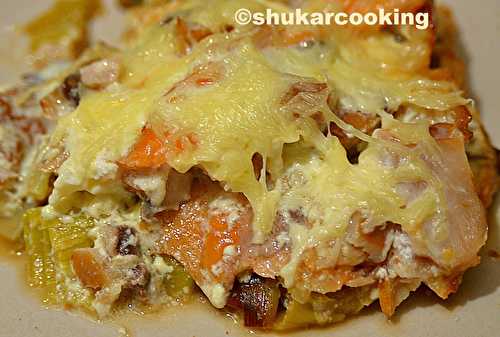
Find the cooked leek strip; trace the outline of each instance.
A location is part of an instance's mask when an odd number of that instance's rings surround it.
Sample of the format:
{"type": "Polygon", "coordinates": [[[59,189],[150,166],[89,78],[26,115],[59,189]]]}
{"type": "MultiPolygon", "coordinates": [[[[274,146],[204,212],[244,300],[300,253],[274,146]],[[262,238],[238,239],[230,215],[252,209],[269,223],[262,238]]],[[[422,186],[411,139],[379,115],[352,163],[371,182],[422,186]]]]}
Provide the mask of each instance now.
{"type": "Polygon", "coordinates": [[[344,320],[347,315],[351,315],[357,313],[364,307],[370,304],[373,300],[370,295],[371,291],[371,286],[356,288],[345,288],[340,291],[326,295],[320,294],[313,294],[309,302],[303,304],[291,298],[289,298],[286,304],[286,310],[279,321],[273,326],[277,330],[286,330],[300,328],[315,325],[326,325],[344,320]]]}
{"type": "Polygon", "coordinates": [[[24,214],[24,237],[28,259],[28,279],[31,286],[43,289],[42,299],[44,303],[51,304],[56,303],[56,271],[54,262],[51,256],[51,246],[49,236],[47,231],[40,228],[41,220],[40,209],[31,209],[24,214]]]}
{"type": "Polygon", "coordinates": [[[165,283],[167,294],[172,297],[178,299],[184,299],[187,295],[191,294],[194,288],[194,281],[190,276],[185,270],[182,265],[172,258],[168,258],[166,261],[167,265],[171,266],[174,269],[169,273],[165,283]]]}
{"type": "Polygon", "coordinates": [[[287,307],[285,312],[280,320],[275,324],[274,328],[277,330],[286,330],[306,327],[317,324],[317,322],[314,311],[310,303],[303,304],[293,300],[292,300],[287,303],[287,307]]]}
{"type": "Polygon", "coordinates": [[[30,189],[28,193],[34,200],[38,201],[42,201],[46,199],[49,195],[51,190],[50,186],[51,178],[51,174],[37,170],[29,175],[28,178],[30,189]]]}
{"type": "Polygon", "coordinates": [[[66,250],[86,247],[90,247],[91,243],[90,239],[87,236],[88,227],[80,227],[74,224],[68,225],[64,224],[60,224],[59,226],[48,228],[49,235],[54,252],[60,252],[66,250]]]}
{"type": "Polygon", "coordinates": [[[32,286],[43,289],[43,301],[48,304],[60,304],[77,306],[90,309],[93,294],[80,285],[71,267],[70,258],[75,248],[91,247],[92,241],[87,237],[87,232],[94,224],[92,220],[84,217],[73,218],[68,224],[58,220],[44,220],[41,215],[41,208],[35,208],[26,212],[24,216],[24,234],[27,254],[29,258],[28,269],[28,277],[32,286]]]}

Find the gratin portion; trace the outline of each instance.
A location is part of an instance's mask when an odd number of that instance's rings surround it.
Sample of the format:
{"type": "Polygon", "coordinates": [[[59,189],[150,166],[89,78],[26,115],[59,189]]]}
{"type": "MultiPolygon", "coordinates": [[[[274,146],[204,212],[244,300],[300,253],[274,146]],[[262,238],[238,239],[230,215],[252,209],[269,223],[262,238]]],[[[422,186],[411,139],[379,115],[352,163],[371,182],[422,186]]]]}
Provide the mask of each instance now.
{"type": "Polygon", "coordinates": [[[285,329],[336,322],[377,300],[388,318],[408,295],[423,283],[444,299],[457,290],[464,272],[479,263],[478,252],[488,237],[485,213],[497,185],[495,154],[480,124],[473,102],[462,95],[463,71],[453,51],[453,30],[448,11],[434,9],[430,1],[373,2],[365,1],[148,1],[127,11],[132,19],[125,46],[119,50],[101,44],[86,50],[76,61],[40,72],[20,87],[1,94],[0,117],[14,130],[0,146],[0,197],[7,199],[0,210],[6,218],[25,212],[20,226],[5,231],[15,238],[15,230],[22,227],[27,254],[30,258],[30,284],[44,289],[46,302],[82,308],[103,317],[125,304],[154,306],[183,303],[197,286],[215,307],[242,314],[246,326],[285,329]],[[420,31],[414,27],[240,26],[233,19],[236,9],[289,11],[296,5],[308,11],[369,11],[381,6],[431,14],[439,28],[420,31]]]}

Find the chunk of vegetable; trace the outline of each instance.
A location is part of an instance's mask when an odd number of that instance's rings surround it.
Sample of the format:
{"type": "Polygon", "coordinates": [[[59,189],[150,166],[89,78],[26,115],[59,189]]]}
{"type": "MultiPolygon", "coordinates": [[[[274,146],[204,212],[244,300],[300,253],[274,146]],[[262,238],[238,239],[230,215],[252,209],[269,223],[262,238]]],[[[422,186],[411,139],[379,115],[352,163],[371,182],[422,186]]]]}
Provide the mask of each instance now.
{"type": "Polygon", "coordinates": [[[194,288],[194,282],[190,275],[186,272],[182,265],[174,259],[170,257],[165,258],[166,264],[174,269],[169,273],[165,282],[166,290],[167,294],[172,297],[176,299],[185,299],[188,295],[192,293],[194,288]]]}
{"type": "Polygon", "coordinates": [[[286,330],[306,327],[313,325],[325,325],[344,320],[347,315],[352,315],[358,312],[364,307],[370,304],[373,300],[370,295],[371,291],[370,285],[365,287],[353,288],[345,287],[341,290],[337,292],[324,295],[316,293],[312,294],[310,301],[306,303],[300,303],[289,296],[285,302],[286,311],[272,328],[277,330],[286,330]]]}
{"type": "Polygon", "coordinates": [[[34,208],[27,211],[23,216],[24,236],[26,251],[28,258],[28,279],[30,285],[42,290],[42,300],[48,304],[62,304],[68,306],[76,306],[91,310],[92,292],[84,288],[77,279],[71,265],[71,257],[75,249],[91,246],[92,242],[87,235],[88,230],[95,225],[92,219],[81,217],[75,217],[68,223],[57,220],[46,220],[41,215],[41,208],[34,208]]]}
{"type": "Polygon", "coordinates": [[[28,281],[30,286],[42,289],[42,299],[44,303],[51,304],[55,304],[57,296],[56,291],[56,273],[55,266],[52,255],[50,239],[47,231],[40,228],[41,222],[40,209],[31,209],[24,216],[24,239],[26,247],[26,253],[28,257],[28,262],[27,266],[28,270],[28,281]]]}
{"type": "Polygon", "coordinates": [[[124,168],[132,170],[149,169],[155,169],[165,164],[167,159],[166,154],[166,149],[162,141],[150,127],[144,128],[138,141],[134,146],[131,152],[127,156],[118,163],[124,167],[124,168]]]}
{"type": "Polygon", "coordinates": [[[41,202],[47,198],[51,191],[51,184],[52,174],[47,172],[39,171],[41,170],[37,170],[29,174],[27,178],[29,182],[30,189],[28,192],[31,197],[36,201],[41,202]]]}
{"type": "Polygon", "coordinates": [[[98,257],[98,255],[93,249],[87,248],[80,248],[73,251],[71,255],[71,261],[75,274],[85,287],[96,289],[102,289],[109,281],[104,269],[103,265],[98,257]]]}

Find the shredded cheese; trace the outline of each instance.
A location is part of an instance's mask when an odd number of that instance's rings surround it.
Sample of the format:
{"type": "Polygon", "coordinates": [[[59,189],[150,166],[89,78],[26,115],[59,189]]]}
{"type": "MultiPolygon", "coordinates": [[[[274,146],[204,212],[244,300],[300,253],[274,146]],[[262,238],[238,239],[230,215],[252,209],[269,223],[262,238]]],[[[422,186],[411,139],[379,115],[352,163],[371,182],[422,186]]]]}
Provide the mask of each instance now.
{"type": "MultiPolygon", "coordinates": [[[[419,156],[423,153],[433,156],[439,154],[435,141],[429,136],[427,123],[406,124],[393,121],[386,111],[395,111],[401,106],[413,106],[438,110],[448,110],[467,103],[452,84],[433,81],[411,73],[409,69],[385,69],[380,62],[384,53],[383,48],[391,47],[392,42],[368,40],[333,32],[323,43],[304,48],[295,46],[258,49],[253,42],[254,27],[238,27],[231,33],[220,32],[219,28],[233,23],[234,10],[243,7],[262,8],[262,1],[187,1],[180,12],[187,20],[210,27],[215,33],[194,46],[188,55],[179,55],[176,48],[175,20],[169,24],[149,28],[134,46],[120,54],[126,75],[110,90],[91,94],[85,97],[76,111],[61,120],[53,137],[54,143],[64,138],[69,157],[60,169],[50,203],[56,206],[78,191],[102,191],[94,187],[100,183],[95,178],[101,175],[95,163],[104,148],[109,156],[108,162],[116,161],[128,152],[146,123],[151,124],[157,133],[166,137],[166,144],[169,148],[168,164],[180,173],[186,172],[193,167],[200,167],[212,178],[231,191],[243,193],[251,203],[254,214],[254,241],[262,242],[271,229],[278,209],[302,208],[313,225],[309,230],[297,223],[291,226],[289,236],[281,239],[293,241],[292,259],[282,272],[286,285],[291,287],[302,252],[320,242],[342,236],[353,213],[360,209],[366,210],[377,224],[388,221],[404,224],[406,232],[417,233],[422,223],[432,218],[438,228],[445,220],[440,212],[443,202],[442,188],[429,168],[419,156]],[[335,137],[324,134],[310,116],[294,116],[294,111],[284,107],[283,98],[294,84],[301,81],[327,84],[327,89],[335,93],[343,109],[381,115],[384,126],[404,143],[421,144],[422,152],[411,152],[405,146],[364,134],[345,123],[330,110],[325,101],[315,103],[308,112],[321,112],[327,125],[333,122],[350,134],[369,143],[368,148],[361,154],[358,165],[349,164],[344,149],[335,137]],[[427,181],[430,187],[416,200],[406,207],[396,189],[398,182],[427,181]],[[218,75],[203,85],[179,84],[202,67],[209,68],[215,65],[218,75]],[[268,185],[264,173],[259,181],[255,176],[251,157],[258,152],[264,160],[264,168],[277,183],[268,185]],[[298,157],[283,149],[294,143],[302,154],[308,152],[313,156],[298,157]],[[399,157],[399,164],[394,167],[384,165],[384,154],[399,157]],[[190,142],[179,151],[176,140],[188,138],[190,142]],[[290,188],[284,188],[282,181],[301,180],[290,188]],[[302,178],[289,173],[289,162],[297,164],[294,169],[302,178]],[[369,56],[360,52],[368,48],[372,51],[369,56]]],[[[218,285],[206,290],[212,293],[217,307],[223,306],[224,289],[218,285]]],[[[127,193],[115,187],[116,193],[127,193]]]]}

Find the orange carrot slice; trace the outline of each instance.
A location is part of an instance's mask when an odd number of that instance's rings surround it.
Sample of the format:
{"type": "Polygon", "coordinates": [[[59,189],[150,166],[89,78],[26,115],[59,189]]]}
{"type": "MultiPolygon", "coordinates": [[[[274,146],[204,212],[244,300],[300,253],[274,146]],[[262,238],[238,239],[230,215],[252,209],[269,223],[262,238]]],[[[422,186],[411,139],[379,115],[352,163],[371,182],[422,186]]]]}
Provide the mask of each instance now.
{"type": "Polygon", "coordinates": [[[119,161],[119,164],[129,169],[135,170],[142,169],[155,169],[160,167],[166,163],[167,158],[164,143],[155,133],[150,127],[144,128],[138,142],[133,147],[132,151],[123,159],[119,161]]]}
{"type": "Polygon", "coordinates": [[[76,249],[71,256],[72,265],[76,275],[85,287],[96,289],[101,289],[110,281],[106,273],[103,265],[94,250],[90,248],[83,248],[81,249],[76,249]]]}
{"type": "Polygon", "coordinates": [[[208,269],[212,266],[220,261],[223,257],[225,248],[231,245],[239,244],[240,240],[238,234],[237,225],[230,229],[227,224],[225,219],[222,214],[221,216],[213,217],[209,219],[210,232],[207,234],[201,264],[208,269]]]}
{"type": "Polygon", "coordinates": [[[385,317],[390,317],[394,314],[396,306],[395,300],[395,296],[394,281],[390,280],[391,279],[386,279],[379,283],[378,287],[379,289],[379,301],[382,312],[387,316],[385,317]]]}

